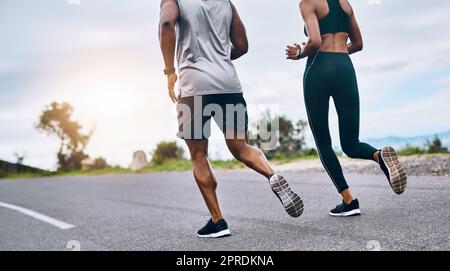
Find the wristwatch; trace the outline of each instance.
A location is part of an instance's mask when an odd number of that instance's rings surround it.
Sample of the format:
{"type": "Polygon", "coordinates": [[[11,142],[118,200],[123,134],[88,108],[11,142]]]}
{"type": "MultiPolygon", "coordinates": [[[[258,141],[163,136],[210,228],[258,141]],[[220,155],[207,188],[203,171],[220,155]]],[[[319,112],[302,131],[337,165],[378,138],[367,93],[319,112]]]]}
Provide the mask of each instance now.
{"type": "Polygon", "coordinates": [[[176,69],[174,68],[170,68],[172,69],[164,69],[164,73],[166,76],[172,74],[176,72],[176,69]]]}

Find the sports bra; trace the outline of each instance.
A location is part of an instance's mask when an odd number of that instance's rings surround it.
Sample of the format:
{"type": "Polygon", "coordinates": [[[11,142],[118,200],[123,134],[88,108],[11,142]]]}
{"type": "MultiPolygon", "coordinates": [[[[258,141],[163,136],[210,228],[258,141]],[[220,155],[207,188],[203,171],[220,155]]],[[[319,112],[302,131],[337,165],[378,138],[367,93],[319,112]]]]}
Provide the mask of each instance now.
{"type": "MultiPolygon", "coordinates": [[[[329,11],[328,15],[323,18],[319,20],[319,24],[321,35],[339,33],[339,32],[350,33],[350,24],[348,16],[342,8],[340,4],[339,0],[327,0],[329,11]]],[[[304,31],[306,36],[308,36],[305,25],[304,31]]]]}

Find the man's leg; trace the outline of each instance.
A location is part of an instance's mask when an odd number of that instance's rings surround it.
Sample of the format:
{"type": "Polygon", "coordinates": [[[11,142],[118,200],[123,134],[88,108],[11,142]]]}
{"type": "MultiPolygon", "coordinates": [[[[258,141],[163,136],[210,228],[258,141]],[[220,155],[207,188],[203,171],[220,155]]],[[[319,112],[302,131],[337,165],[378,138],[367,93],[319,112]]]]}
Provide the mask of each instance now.
{"type": "Polygon", "coordinates": [[[268,179],[274,174],[274,172],[266,158],[263,152],[257,148],[249,145],[244,139],[227,139],[226,142],[229,149],[233,156],[239,161],[243,163],[248,167],[263,175],[268,179]]]}
{"type": "Polygon", "coordinates": [[[217,184],[216,179],[213,173],[208,160],[208,140],[185,140],[190,152],[192,160],[194,177],[201,192],[211,215],[213,223],[216,223],[223,218],[220,209],[216,193],[217,184]]]}
{"type": "Polygon", "coordinates": [[[267,178],[272,189],[272,190],[279,199],[288,214],[293,217],[299,217],[303,212],[303,200],[293,191],[292,191],[288,183],[284,177],[274,173],[274,172],[262,151],[255,147],[249,145],[246,140],[237,138],[235,139],[231,139],[227,137],[226,141],[230,151],[237,160],[243,163],[250,168],[261,174],[267,178]]]}
{"type": "Polygon", "coordinates": [[[242,94],[235,94],[223,96],[216,95],[216,103],[222,107],[223,116],[215,115],[214,118],[224,133],[227,145],[230,151],[236,159],[267,178],[271,188],[282,204],[288,214],[293,217],[299,217],[303,212],[303,203],[300,197],[296,193],[292,191],[286,179],[282,176],[274,173],[263,152],[259,149],[249,145],[246,140],[246,136],[248,129],[248,124],[247,105],[242,94]]]}

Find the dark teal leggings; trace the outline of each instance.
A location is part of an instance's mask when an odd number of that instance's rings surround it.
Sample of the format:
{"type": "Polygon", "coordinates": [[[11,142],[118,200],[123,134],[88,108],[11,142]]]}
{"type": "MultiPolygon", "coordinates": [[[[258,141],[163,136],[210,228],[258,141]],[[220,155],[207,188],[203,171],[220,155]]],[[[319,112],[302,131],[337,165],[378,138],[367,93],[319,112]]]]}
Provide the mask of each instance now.
{"type": "Polygon", "coordinates": [[[359,141],[359,125],[360,111],[358,86],[354,69],[350,58],[348,54],[340,53],[330,53],[320,52],[308,59],[307,66],[304,76],[304,97],[310,126],[313,133],[319,155],[323,165],[331,178],[339,193],[349,188],[343,174],[342,168],[332,147],[332,141],[330,135],[328,121],[330,96],[332,97],[338,114],[341,145],[343,151],[348,157],[361,159],[374,160],[373,154],[379,150],[367,144],[359,141]]]}

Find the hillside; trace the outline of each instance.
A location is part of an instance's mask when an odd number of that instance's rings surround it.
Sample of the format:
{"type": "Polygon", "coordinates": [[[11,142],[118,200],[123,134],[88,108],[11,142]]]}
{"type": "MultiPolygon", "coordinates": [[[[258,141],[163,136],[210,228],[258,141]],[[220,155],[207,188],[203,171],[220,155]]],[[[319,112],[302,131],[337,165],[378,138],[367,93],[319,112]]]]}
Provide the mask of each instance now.
{"type": "Polygon", "coordinates": [[[389,145],[397,149],[400,149],[404,147],[408,144],[414,146],[423,147],[427,140],[431,140],[437,135],[441,140],[444,146],[450,147],[450,131],[446,132],[426,135],[413,137],[390,137],[374,139],[365,139],[366,142],[375,146],[384,146],[389,145]]]}
{"type": "Polygon", "coordinates": [[[23,173],[45,173],[46,171],[40,169],[27,166],[8,162],[0,160],[0,178],[6,176],[10,174],[23,173]]]}

